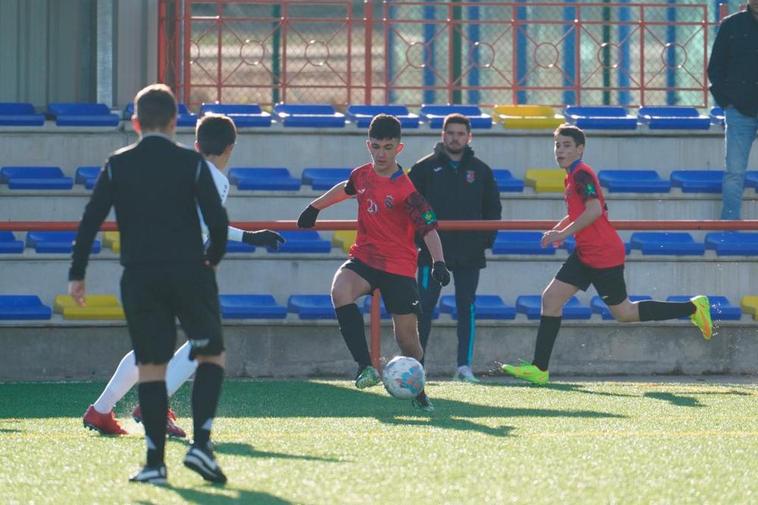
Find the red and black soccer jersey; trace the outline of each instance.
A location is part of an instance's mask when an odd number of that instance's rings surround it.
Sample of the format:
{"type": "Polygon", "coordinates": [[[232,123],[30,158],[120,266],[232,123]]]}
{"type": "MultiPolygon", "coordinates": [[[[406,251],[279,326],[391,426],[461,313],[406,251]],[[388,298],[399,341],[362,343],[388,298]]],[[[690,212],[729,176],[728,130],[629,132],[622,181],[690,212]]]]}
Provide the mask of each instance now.
{"type": "Polygon", "coordinates": [[[371,162],[353,170],[348,183],[355,192],[358,205],[358,228],[356,240],[349,251],[349,255],[376,269],[391,273],[415,278],[417,266],[417,248],[415,242],[416,233],[420,236],[437,227],[436,217],[430,206],[423,197],[419,194],[406,174],[400,169],[389,177],[380,176],[375,171],[371,162]]]}
{"type": "Polygon", "coordinates": [[[593,223],[575,234],[576,244],[576,250],[581,261],[588,266],[595,268],[608,268],[623,265],[625,257],[625,246],[619,235],[611,225],[608,219],[606,203],[596,175],[590,166],[579,159],[569,167],[567,175],[564,181],[565,189],[565,197],[570,221],[576,221],[586,208],[586,202],[591,199],[599,199],[603,212],[593,223]]]}

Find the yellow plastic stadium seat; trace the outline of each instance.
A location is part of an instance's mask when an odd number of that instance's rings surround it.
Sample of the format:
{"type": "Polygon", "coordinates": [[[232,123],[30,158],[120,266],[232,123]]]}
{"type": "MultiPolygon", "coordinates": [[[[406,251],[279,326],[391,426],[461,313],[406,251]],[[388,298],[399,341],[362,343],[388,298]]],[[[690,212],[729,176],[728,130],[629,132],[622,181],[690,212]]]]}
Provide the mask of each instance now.
{"type": "Polygon", "coordinates": [[[352,245],[355,241],[357,235],[357,231],[353,230],[339,230],[334,233],[332,240],[332,244],[337,247],[341,248],[343,251],[347,253],[352,245]]]}
{"type": "Polygon", "coordinates": [[[120,236],[119,232],[115,231],[106,231],[103,235],[103,242],[105,246],[109,247],[116,253],[120,253],[120,236]]]}
{"type": "Polygon", "coordinates": [[[87,320],[121,320],[125,319],[123,308],[115,295],[95,294],[85,296],[86,303],[86,307],[79,307],[70,295],[57,295],[54,302],[54,311],[63,315],[64,319],[87,320]]]}
{"type": "Polygon", "coordinates": [[[493,115],[496,121],[502,123],[505,128],[520,129],[554,129],[565,122],[565,116],[556,113],[551,106],[541,105],[496,105],[493,110],[493,115]]]}
{"type": "Polygon", "coordinates": [[[561,169],[527,169],[524,178],[525,184],[533,188],[537,192],[564,192],[564,181],[566,174],[565,170],[561,169]]]}
{"type": "Polygon", "coordinates": [[[742,298],[741,303],[741,307],[744,313],[748,314],[752,314],[754,320],[758,320],[758,295],[747,295],[742,298]]]}

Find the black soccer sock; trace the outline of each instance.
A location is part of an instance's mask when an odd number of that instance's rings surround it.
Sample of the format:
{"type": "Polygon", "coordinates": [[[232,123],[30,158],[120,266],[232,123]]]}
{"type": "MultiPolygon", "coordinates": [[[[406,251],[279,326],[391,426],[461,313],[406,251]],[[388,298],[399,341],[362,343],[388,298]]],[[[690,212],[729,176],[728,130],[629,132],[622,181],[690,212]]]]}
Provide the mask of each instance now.
{"type": "Polygon", "coordinates": [[[371,360],[365,334],[364,321],[357,304],[353,303],[335,309],[341,334],[353,358],[358,363],[360,370],[371,364],[371,360]]]}
{"type": "Polygon", "coordinates": [[[696,312],[696,306],[691,301],[683,302],[666,302],[646,300],[638,302],[639,318],[640,321],[653,321],[668,320],[688,316],[696,312]]]}
{"type": "Polygon", "coordinates": [[[535,349],[533,364],[541,370],[545,371],[548,369],[548,365],[555,341],[561,325],[562,318],[553,316],[541,316],[535,349]]]}
{"type": "Polygon", "coordinates": [[[201,447],[206,447],[209,440],[213,422],[221,391],[224,375],[224,369],[218,364],[204,362],[199,364],[196,373],[192,393],[192,403],[194,438],[193,443],[201,447]]]}
{"type": "Polygon", "coordinates": [[[168,398],[165,381],[138,383],[138,396],[145,433],[147,448],[147,466],[155,467],[164,464],[166,432],[166,423],[168,407],[168,398]]]}

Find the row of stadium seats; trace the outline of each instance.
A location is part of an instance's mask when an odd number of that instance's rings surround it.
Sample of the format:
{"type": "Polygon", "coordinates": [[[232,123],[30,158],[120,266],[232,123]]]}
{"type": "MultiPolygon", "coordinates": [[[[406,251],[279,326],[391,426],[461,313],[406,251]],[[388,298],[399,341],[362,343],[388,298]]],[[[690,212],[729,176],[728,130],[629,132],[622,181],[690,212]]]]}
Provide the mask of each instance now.
{"type": "MultiPolygon", "coordinates": [[[[56,295],[52,308],[46,305],[35,295],[0,295],[0,320],[50,320],[54,312],[69,320],[124,320],[123,308],[115,295],[93,294],[87,296],[85,307],[78,307],[69,295],[56,295]]],[[[288,313],[297,315],[301,320],[336,319],[330,296],[326,294],[299,294],[289,296],[286,306],[278,304],[271,294],[221,294],[220,299],[222,317],[226,319],[285,319],[288,313]]],[[[516,297],[515,305],[507,305],[499,295],[477,295],[475,302],[476,318],[482,320],[513,320],[520,313],[530,320],[540,319],[541,295],[525,295],[516,297]]],[[[743,312],[758,320],[758,295],[743,296],[740,307],[731,304],[727,297],[709,295],[712,319],[717,320],[741,320],[743,312]]],[[[564,319],[587,320],[597,313],[604,320],[612,319],[609,309],[599,296],[594,296],[589,306],[583,305],[575,296],[564,305],[563,315],[564,319]]],[[[452,319],[457,319],[457,310],[454,295],[445,295],[440,298],[439,306],[435,308],[433,318],[438,318],[440,313],[449,314],[452,319]]],[[[367,295],[362,304],[363,313],[369,313],[372,299],[367,295]]],[[[667,301],[686,301],[690,299],[690,295],[668,296],[667,301]]],[[[652,299],[646,295],[633,295],[629,297],[633,301],[652,299]]],[[[381,306],[381,317],[385,319],[390,317],[382,301],[381,306]]]]}
{"type": "MultiPolygon", "coordinates": [[[[444,117],[451,113],[460,113],[470,118],[472,129],[491,129],[493,124],[502,124],[505,128],[522,129],[552,129],[566,121],[585,129],[635,130],[641,124],[652,130],[684,129],[689,130],[708,130],[712,124],[724,126],[724,111],[717,107],[712,108],[708,116],[701,114],[695,107],[675,106],[644,106],[639,108],[636,117],[620,106],[568,106],[560,113],[556,113],[554,107],[542,105],[495,105],[492,110],[492,115],[485,113],[476,105],[422,105],[416,115],[403,105],[349,105],[343,114],[330,104],[276,104],[270,114],[256,104],[234,104],[202,103],[198,114],[221,113],[229,115],[239,127],[270,127],[275,120],[286,127],[325,127],[342,128],[349,122],[364,129],[376,114],[383,113],[393,114],[399,118],[403,128],[419,128],[422,123],[434,129],[441,128],[444,117]]],[[[48,105],[47,114],[59,126],[117,127],[122,119],[127,120],[133,115],[134,106],[130,102],[121,114],[114,113],[103,103],[53,103],[48,105]]],[[[45,121],[45,115],[37,113],[31,103],[0,103],[0,126],[42,126],[45,121]]],[[[177,125],[181,127],[194,127],[198,117],[184,104],[179,104],[177,125]]]]}
{"type": "MultiPolygon", "coordinates": [[[[705,235],[704,242],[697,242],[689,232],[633,232],[626,244],[627,253],[637,250],[646,255],[704,256],[706,250],[713,250],[719,256],[758,256],[758,233],[728,231],[724,232],[710,232],[705,235]]],[[[70,231],[33,231],[27,233],[25,241],[18,240],[12,231],[0,231],[0,254],[21,254],[27,247],[39,253],[71,253],[76,232],[70,231]]],[[[276,252],[268,248],[269,253],[329,253],[334,245],[346,252],[355,240],[355,231],[338,231],[334,233],[331,241],[323,238],[316,230],[280,231],[286,242],[276,252]]],[[[493,254],[546,255],[555,255],[557,248],[552,246],[540,247],[541,231],[499,231],[491,249],[493,254]]],[[[230,240],[227,245],[227,253],[251,253],[256,251],[254,246],[230,240]]],[[[103,243],[117,253],[121,250],[118,232],[103,232],[103,243]]],[[[559,246],[571,253],[575,248],[575,239],[571,237],[559,246]]],[[[91,252],[96,255],[101,249],[101,240],[94,240],[91,252]]]]}
{"type": "MultiPolygon", "coordinates": [[[[56,295],[52,308],[46,305],[35,295],[0,295],[0,320],[50,320],[53,313],[60,314],[64,319],[81,320],[124,320],[124,309],[115,295],[93,294],[87,296],[85,307],[78,306],[69,295],[56,295]]],[[[301,320],[336,319],[330,296],[326,294],[290,295],[286,305],[279,305],[273,296],[264,294],[226,295],[219,295],[223,319],[285,319],[288,313],[297,315],[301,320]]],[[[521,313],[529,320],[540,319],[541,295],[524,295],[516,297],[515,305],[507,305],[499,295],[477,295],[475,302],[476,318],[482,320],[511,320],[521,313]]],[[[743,313],[751,315],[758,321],[758,295],[743,296],[739,307],[734,305],[724,296],[709,295],[713,320],[732,321],[741,319],[743,313]]],[[[593,296],[588,306],[581,303],[578,298],[572,297],[563,308],[563,319],[590,319],[594,313],[606,320],[613,318],[608,307],[599,296],[593,296]]],[[[452,319],[459,318],[454,295],[445,295],[440,298],[439,306],[435,307],[433,316],[436,320],[441,313],[449,314],[452,319]]],[[[371,296],[366,296],[361,306],[364,315],[371,311],[371,296]]],[[[680,302],[690,300],[690,295],[668,296],[667,301],[680,302]]],[[[650,295],[630,295],[631,301],[650,300],[650,295]]],[[[382,301],[381,305],[381,317],[387,320],[390,316],[382,301]]]]}
{"type": "MultiPolygon", "coordinates": [[[[692,169],[672,171],[669,180],[663,179],[655,170],[638,169],[634,170],[599,170],[598,175],[600,183],[608,192],[629,193],[666,193],[677,187],[684,193],[721,193],[724,174],[723,170],[692,169]]],[[[294,177],[288,169],[283,167],[235,167],[228,170],[229,181],[240,190],[299,191],[304,184],[315,190],[326,190],[349,177],[351,168],[327,168],[313,167],[304,169],[300,179],[294,177]]],[[[77,167],[74,178],[66,176],[61,168],[56,166],[5,166],[0,169],[0,184],[6,184],[11,190],[70,190],[77,184],[92,190],[101,167],[91,166],[77,167]]],[[[507,169],[494,169],[493,173],[500,192],[522,192],[525,186],[531,187],[537,192],[562,192],[564,188],[565,171],[561,169],[541,169],[531,168],[526,170],[524,180],[517,178],[507,169]]],[[[747,171],[744,186],[758,190],[758,171],[747,171]]]]}

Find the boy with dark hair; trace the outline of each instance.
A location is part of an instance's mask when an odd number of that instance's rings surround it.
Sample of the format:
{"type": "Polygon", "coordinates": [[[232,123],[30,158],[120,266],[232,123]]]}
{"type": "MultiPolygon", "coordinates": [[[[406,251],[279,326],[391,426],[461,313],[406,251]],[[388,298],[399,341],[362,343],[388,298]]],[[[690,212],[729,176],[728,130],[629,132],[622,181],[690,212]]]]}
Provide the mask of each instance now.
{"type": "Polygon", "coordinates": [[[564,183],[568,214],[551,229],[543,234],[541,245],[559,244],[573,234],[576,238],[576,248],[543,292],[541,314],[534,357],[531,364],[514,365],[504,364],[501,368],[504,373],[537,384],[546,384],[549,379],[548,364],[561,323],[563,305],[580,289],[584,291],[592,284],[618,322],[654,321],[675,319],[689,315],[693,324],[699,328],[706,340],[712,337],[712,327],[709,299],[701,294],[686,302],[664,302],[648,300],[636,302],[628,300],[624,275],[625,245],[608,220],[607,207],[596,175],[590,166],[582,161],[585,145],[585,133],[576,126],[563,124],[554,131],[554,150],[556,163],[567,172],[564,183]]]}
{"type": "Polygon", "coordinates": [[[176,101],[170,89],[162,84],[153,84],[137,93],[133,122],[141,140],[110,155],[100,175],[81,221],[75,243],[69,277],[69,293],[80,306],[85,304],[85,272],[93,239],[110,210],[114,206],[122,244],[120,259],[124,269],[121,281],[121,296],[139,375],[138,391],[147,448],[147,464],[131,477],[129,481],[158,484],[166,484],[167,474],[164,460],[168,401],[165,379],[167,364],[174,352],[176,337],[176,317],[180,320],[191,345],[190,357],[199,362],[192,394],[194,441],[183,462],[207,480],[224,484],[226,478],[216,461],[210,445],[210,434],[224,376],[224,349],[217,288],[214,269],[225,253],[228,220],[207,164],[200,154],[177,145],[173,140],[176,124],[176,101]],[[210,240],[207,251],[203,246],[198,207],[207,226],[210,240]]]}
{"type": "MultiPolygon", "coordinates": [[[[222,203],[226,202],[230,185],[223,171],[227,165],[236,141],[236,131],[233,121],[226,116],[211,114],[202,117],[197,123],[195,149],[202,154],[207,164],[222,203]]],[[[123,357],[109,382],[96,401],[88,407],[83,417],[84,426],[107,435],[122,435],[127,433],[119,423],[113,412],[114,405],[137,383],[138,375],[134,350],[123,357]]],[[[194,374],[198,365],[197,361],[189,358],[191,347],[190,342],[185,342],[174,354],[167,366],[166,375],[167,394],[169,398],[194,374]]],[[[278,233],[268,230],[250,232],[228,226],[228,238],[250,244],[276,248],[284,241],[278,233]]],[[[170,407],[167,413],[166,426],[167,434],[172,437],[182,438],[186,436],[184,430],[176,424],[176,416],[170,407]]],[[[131,416],[138,422],[142,422],[142,413],[138,404],[131,416]]],[[[208,232],[198,207],[198,213],[205,242],[208,232]]]]}
{"type": "MultiPolygon", "coordinates": [[[[373,160],[353,170],[348,180],[339,183],[309,205],[298,218],[298,227],[311,228],[315,224],[319,211],[352,197],[358,200],[358,229],[356,241],[349,250],[349,258],[334,275],[331,294],[341,333],[358,367],[355,384],[360,390],[380,383],[378,371],[373,367],[366,340],[363,316],[355,302],[360,297],[379,289],[386,307],[392,315],[396,340],[403,355],[422,360],[423,351],[419,341],[417,318],[421,309],[415,276],[417,261],[416,236],[424,239],[433,260],[432,275],[437,282],[447,286],[451,278],[445,264],[434,213],[396,161],[396,157],[402,150],[400,121],[393,116],[381,114],[373,119],[369,128],[367,146],[373,160]]],[[[415,407],[425,411],[433,411],[433,405],[423,390],[412,402],[415,407]]]]}

